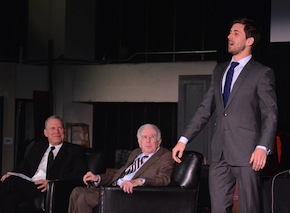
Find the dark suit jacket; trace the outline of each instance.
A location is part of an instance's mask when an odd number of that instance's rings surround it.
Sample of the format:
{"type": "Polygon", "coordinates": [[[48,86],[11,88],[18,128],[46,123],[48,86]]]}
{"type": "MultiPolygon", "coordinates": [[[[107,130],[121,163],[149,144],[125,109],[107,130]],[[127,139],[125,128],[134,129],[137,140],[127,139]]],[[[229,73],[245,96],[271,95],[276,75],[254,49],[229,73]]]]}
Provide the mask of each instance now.
{"type": "Polygon", "coordinates": [[[239,166],[249,166],[250,157],[256,146],[261,145],[273,150],[273,146],[276,132],[278,111],[275,89],[275,79],[273,70],[251,59],[243,69],[233,87],[226,107],[224,108],[222,92],[222,79],[227,67],[229,63],[223,63],[217,64],[213,72],[212,79],[209,89],[205,95],[204,99],[194,116],[182,135],[190,140],[194,138],[209,120],[214,110],[216,110],[216,121],[214,134],[212,139],[211,150],[211,158],[213,162],[219,161],[223,152],[225,159],[230,165],[239,166]]]}
{"type": "MultiPolygon", "coordinates": [[[[172,159],[171,152],[165,148],[161,147],[148,161],[145,162],[145,163],[136,173],[133,179],[142,178],[146,180],[143,186],[165,186],[169,184],[171,180],[171,177],[174,166],[174,160],[172,159]]],[[[118,171],[106,174],[100,174],[101,179],[100,186],[108,186],[112,184],[115,180],[119,179],[128,166],[132,163],[137,156],[142,152],[140,148],[136,148],[138,149],[133,150],[128,159],[125,165],[118,170],[118,171]]]]}
{"type": "MultiPolygon", "coordinates": [[[[60,180],[82,180],[83,175],[89,170],[87,164],[85,156],[83,147],[73,144],[66,142],[64,142],[55,159],[53,163],[50,167],[50,174],[53,180],[57,179],[60,180]]],[[[36,142],[31,148],[28,154],[20,165],[14,169],[14,172],[22,173],[30,177],[34,175],[45,152],[49,145],[48,141],[43,141],[41,142],[36,142]]]]}

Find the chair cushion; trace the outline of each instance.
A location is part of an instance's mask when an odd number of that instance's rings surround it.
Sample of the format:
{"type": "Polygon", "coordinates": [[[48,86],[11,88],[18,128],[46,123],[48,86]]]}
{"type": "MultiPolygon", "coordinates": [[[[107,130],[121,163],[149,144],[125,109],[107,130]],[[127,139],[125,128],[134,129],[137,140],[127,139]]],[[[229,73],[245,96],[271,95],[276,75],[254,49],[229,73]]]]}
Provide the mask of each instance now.
{"type": "Polygon", "coordinates": [[[170,185],[177,185],[181,187],[187,188],[191,188],[195,189],[199,187],[198,186],[199,181],[202,162],[203,158],[203,154],[193,151],[184,151],[183,155],[181,159],[182,163],[175,163],[175,165],[172,176],[172,184],[170,185]]]}
{"type": "Polygon", "coordinates": [[[87,148],[85,151],[85,153],[87,161],[88,166],[90,171],[95,174],[101,174],[106,172],[106,152],[102,150],[93,149],[91,148],[87,148]]]}

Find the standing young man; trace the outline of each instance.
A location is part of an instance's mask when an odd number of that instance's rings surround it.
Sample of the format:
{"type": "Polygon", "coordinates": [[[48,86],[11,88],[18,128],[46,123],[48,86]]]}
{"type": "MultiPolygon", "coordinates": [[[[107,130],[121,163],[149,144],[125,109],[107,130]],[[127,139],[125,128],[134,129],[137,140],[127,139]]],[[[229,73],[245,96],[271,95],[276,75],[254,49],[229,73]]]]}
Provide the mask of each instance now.
{"type": "Polygon", "coordinates": [[[275,79],[273,70],[255,61],[252,57],[252,52],[256,43],[260,40],[259,30],[256,24],[250,20],[245,18],[233,19],[228,37],[228,52],[232,54],[232,58],[230,62],[217,64],[213,72],[211,84],[200,106],[186,128],[179,141],[172,151],[173,160],[179,162],[188,141],[193,139],[202,129],[206,125],[214,111],[216,111],[216,124],[211,146],[211,158],[212,160],[209,171],[209,185],[211,200],[212,213],[225,213],[232,212],[233,201],[233,197],[236,181],[238,181],[239,191],[239,203],[240,213],[259,213],[259,170],[264,168],[266,161],[267,155],[273,148],[277,125],[277,121],[278,111],[275,90],[275,79]]]}

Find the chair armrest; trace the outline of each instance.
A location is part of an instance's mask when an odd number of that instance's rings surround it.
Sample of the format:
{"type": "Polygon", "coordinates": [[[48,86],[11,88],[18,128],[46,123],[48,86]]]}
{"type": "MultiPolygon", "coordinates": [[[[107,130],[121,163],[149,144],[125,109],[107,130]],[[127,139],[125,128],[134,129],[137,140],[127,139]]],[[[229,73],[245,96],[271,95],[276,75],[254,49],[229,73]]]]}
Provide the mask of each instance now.
{"type": "Polygon", "coordinates": [[[69,201],[70,194],[73,189],[78,186],[85,186],[85,184],[81,181],[74,181],[71,180],[67,181],[57,181],[49,182],[47,186],[47,190],[45,203],[45,207],[46,213],[61,212],[67,212],[69,201]]]}
{"type": "Polygon", "coordinates": [[[99,213],[112,212],[122,212],[125,208],[127,213],[145,213],[176,212],[189,213],[196,212],[197,210],[198,189],[190,189],[178,187],[137,187],[133,189],[133,193],[131,194],[124,193],[122,189],[118,187],[100,187],[99,209],[99,213]]]}

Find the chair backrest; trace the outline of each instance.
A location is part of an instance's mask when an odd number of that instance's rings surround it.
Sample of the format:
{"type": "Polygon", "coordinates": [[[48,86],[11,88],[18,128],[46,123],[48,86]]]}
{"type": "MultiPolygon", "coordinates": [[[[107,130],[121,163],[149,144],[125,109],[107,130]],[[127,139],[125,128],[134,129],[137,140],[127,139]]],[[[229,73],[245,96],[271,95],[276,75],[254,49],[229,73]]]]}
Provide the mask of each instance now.
{"type": "Polygon", "coordinates": [[[182,163],[175,163],[175,165],[172,176],[172,185],[177,185],[183,188],[191,188],[195,189],[198,188],[201,170],[202,163],[203,159],[203,155],[200,153],[193,151],[184,151],[183,155],[181,159],[182,163]]]}
{"type": "Polygon", "coordinates": [[[105,151],[91,148],[86,148],[85,151],[86,158],[89,169],[92,173],[97,174],[102,174],[106,172],[107,163],[106,165],[107,160],[107,156],[105,151]]]}

